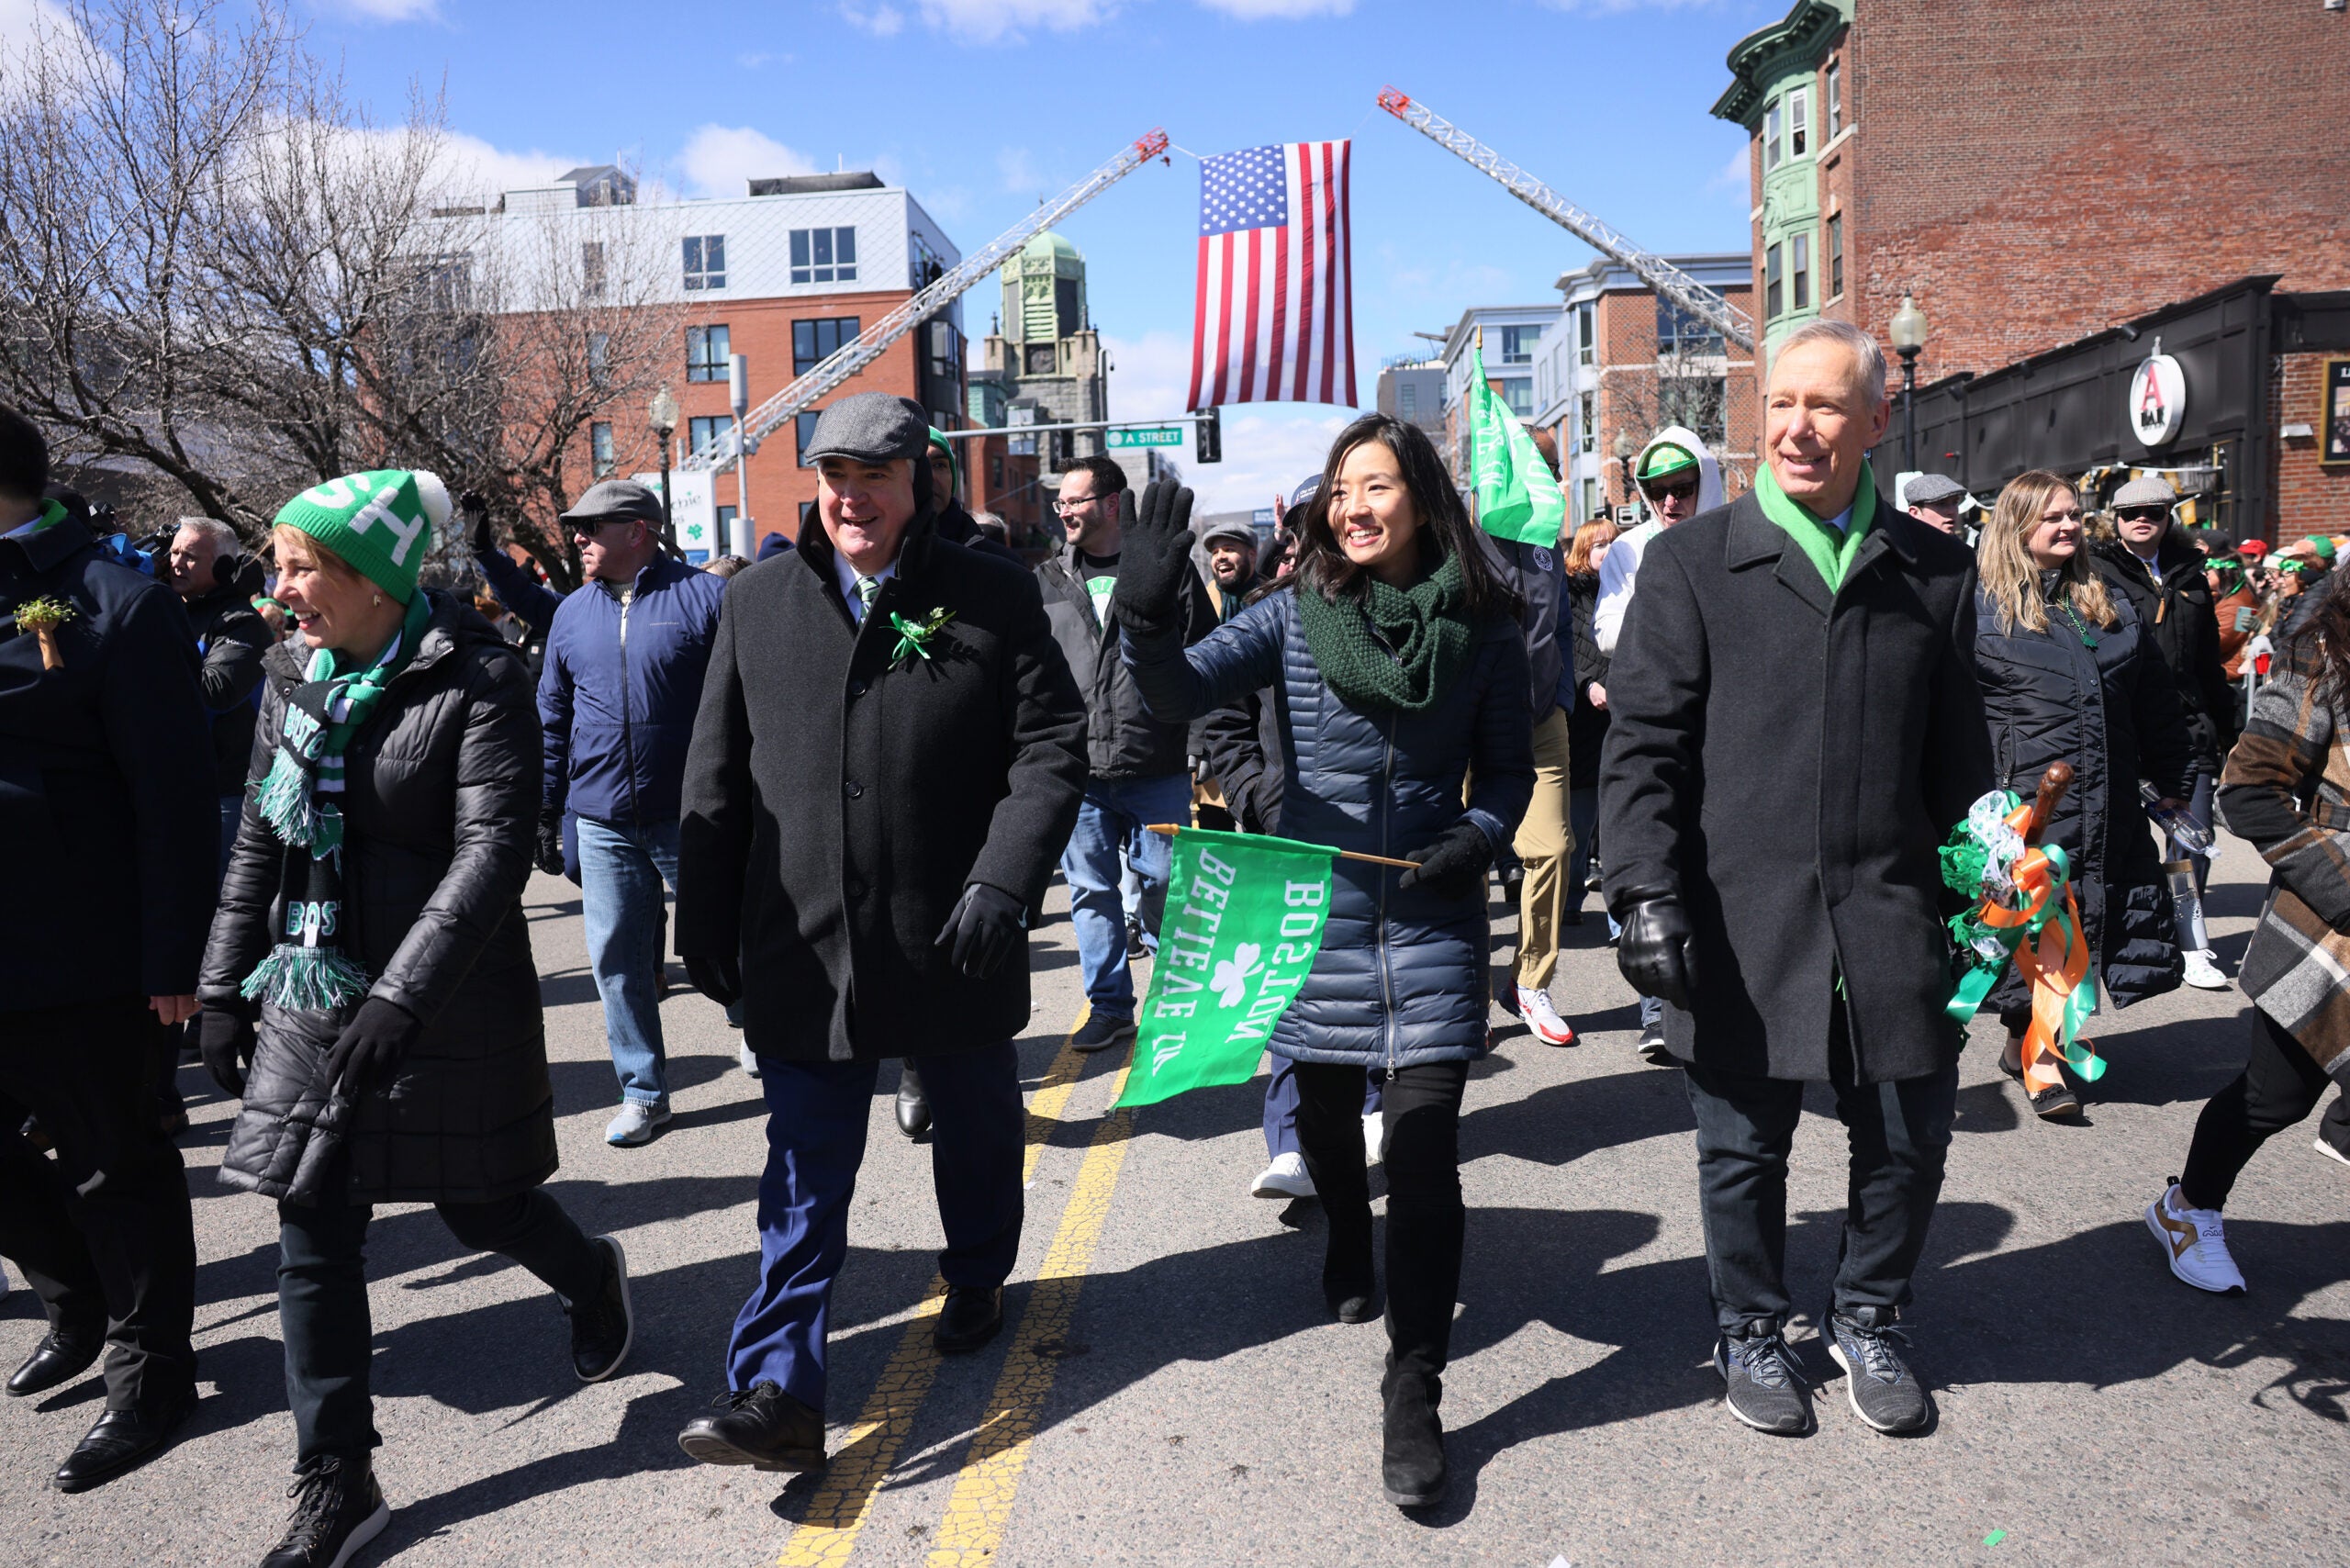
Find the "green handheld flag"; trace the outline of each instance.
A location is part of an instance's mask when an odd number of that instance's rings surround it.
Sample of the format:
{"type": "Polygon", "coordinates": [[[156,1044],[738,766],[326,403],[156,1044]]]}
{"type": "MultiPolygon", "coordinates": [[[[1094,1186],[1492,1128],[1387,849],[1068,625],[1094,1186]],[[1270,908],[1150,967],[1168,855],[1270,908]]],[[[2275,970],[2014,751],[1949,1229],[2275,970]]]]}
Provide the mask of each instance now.
{"type": "Polygon", "coordinates": [[[1154,1103],[1193,1087],[1244,1082],[1253,1076],[1275,1023],[1301,987],[1317,954],[1327,913],[1335,849],[1280,838],[1185,828],[1175,833],[1159,949],[1140,1018],[1134,1063],[1117,1107],[1154,1103]]]}
{"type": "Polygon", "coordinates": [[[1478,524],[1486,532],[1501,538],[1549,547],[1557,545],[1565,519],[1565,495],[1521,424],[1488,384],[1480,344],[1472,353],[1469,396],[1473,459],[1472,476],[1478,524]]]}

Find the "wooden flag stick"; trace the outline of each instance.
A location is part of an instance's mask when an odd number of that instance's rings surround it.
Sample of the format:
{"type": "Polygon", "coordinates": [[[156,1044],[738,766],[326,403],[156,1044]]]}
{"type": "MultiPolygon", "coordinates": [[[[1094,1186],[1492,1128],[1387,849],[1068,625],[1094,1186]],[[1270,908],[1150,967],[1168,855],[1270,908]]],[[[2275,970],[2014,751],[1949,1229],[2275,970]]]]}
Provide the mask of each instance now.
{"type": "MultiPolygon", "coordinates": [[[[1404,869],[1415,869],[1419,863],[1410,860],[1343,850],[1333,852],[1340,858],[1404,869]]],[[[1181,824],[1169,823],[1147,824],[1147,831],[1171,837],[1179,831],[1181,824]]]]}

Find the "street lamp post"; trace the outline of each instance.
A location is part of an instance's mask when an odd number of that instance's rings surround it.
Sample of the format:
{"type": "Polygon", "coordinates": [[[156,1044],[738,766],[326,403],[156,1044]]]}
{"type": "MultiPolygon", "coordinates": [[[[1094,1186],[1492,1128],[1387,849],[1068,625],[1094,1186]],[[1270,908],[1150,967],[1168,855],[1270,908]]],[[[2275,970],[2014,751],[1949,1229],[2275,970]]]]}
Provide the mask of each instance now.
{"type": "Polygon", "coordinates": [[[1928,337],[1928,321],[1907,290],[1889,323],[1889,336],[1902,362],[1904,423],[1903,470],[1916,471],[1915,389],[1916,361],[1928,337]]]}
{"type": "Polygon", "coordinates": [[[671,491],[671,442],[679,416],[678,406],[665,382],[659,386],[649,404],[648,414],[650,426],[659,443],[662,483],[661,497],[664,539],[673,553],[679,553],[675,532],[671,491]]]}

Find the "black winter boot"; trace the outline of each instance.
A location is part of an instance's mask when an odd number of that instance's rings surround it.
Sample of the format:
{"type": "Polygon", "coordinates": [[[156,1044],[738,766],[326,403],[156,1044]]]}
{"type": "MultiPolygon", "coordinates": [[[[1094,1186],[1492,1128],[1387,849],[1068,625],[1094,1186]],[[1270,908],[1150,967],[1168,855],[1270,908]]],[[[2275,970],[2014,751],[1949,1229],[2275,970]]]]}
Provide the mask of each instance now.
{"type": "Polygon", "coordinates": [[[1383,1380],[1382,1480],[1386,1500],[1401,1508],[1429,1507],[1442,1499],[1447,1481],[1442,1427],[1436,1411],[1441,1397],[1441,1378],[1433,1375],[1392,1372],[1383,1380]]]}

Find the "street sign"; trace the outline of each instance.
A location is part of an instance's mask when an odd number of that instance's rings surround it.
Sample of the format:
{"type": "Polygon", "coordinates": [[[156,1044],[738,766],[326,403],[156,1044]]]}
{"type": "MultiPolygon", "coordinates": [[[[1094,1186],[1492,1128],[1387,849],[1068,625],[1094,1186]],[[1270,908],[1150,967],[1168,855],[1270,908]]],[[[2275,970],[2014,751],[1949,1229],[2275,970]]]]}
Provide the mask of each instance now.
{"type": "Polygon", "coordinates": [[[1113,429],[1107,431],[1107,444],[1111,449],[1178,447],[1182,444],[1182,432],[1179,427],[1165,426],[1149,428],[1113,429]]]}

